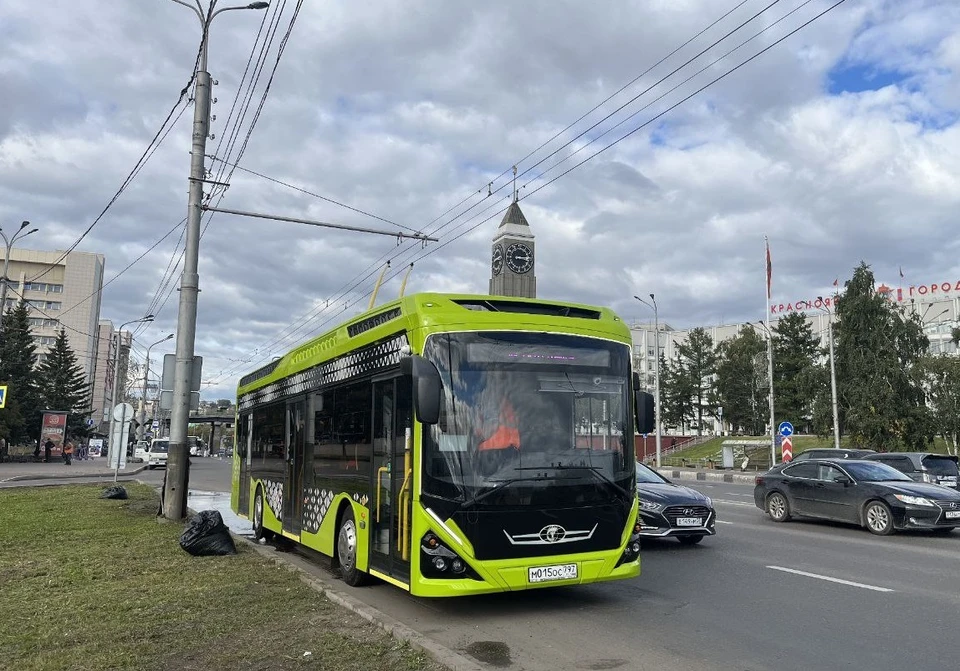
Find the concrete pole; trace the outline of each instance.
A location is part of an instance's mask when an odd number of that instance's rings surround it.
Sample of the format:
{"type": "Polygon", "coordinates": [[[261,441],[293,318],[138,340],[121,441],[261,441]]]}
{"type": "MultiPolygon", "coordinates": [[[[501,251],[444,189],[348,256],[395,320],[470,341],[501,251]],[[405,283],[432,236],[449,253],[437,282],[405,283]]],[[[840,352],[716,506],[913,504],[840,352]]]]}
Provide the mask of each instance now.
{"type": "MultiPolygon", "coordinates": [[[[199,285],[198,264],[200,229],[205,171],[204,158],[209,126],[210,98],[210,75],[203,69],[197,72],[191,163],[185,257],[180,289],[174,386],[171,410],[170,438],[163,499],[163,515],[168,519],[179,520],[185,517],[188,481],[188,464],[187,433],[190,406],[192,370],[194,353],[199,285]]],[[[206,63],[206,28],[200,66],[206,63]]]]}

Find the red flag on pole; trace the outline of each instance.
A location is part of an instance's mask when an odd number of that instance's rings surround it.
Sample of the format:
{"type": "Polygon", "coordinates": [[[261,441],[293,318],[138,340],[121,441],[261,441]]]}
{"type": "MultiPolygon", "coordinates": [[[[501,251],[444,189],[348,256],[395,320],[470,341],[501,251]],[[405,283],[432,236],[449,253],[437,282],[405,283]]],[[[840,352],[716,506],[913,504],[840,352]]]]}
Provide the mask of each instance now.
{"type": "Polygon", "coordinates": [[[838,287],[839,278],[836,278],[833,284],[834,287],[838,287]]]}
{"type": "Polygon", "coordinates": [[[767,299],[770,300],[772,295],[772,264],[769,243],[765,236],[766,248],[766,270],[767,292],[767,299]]]}

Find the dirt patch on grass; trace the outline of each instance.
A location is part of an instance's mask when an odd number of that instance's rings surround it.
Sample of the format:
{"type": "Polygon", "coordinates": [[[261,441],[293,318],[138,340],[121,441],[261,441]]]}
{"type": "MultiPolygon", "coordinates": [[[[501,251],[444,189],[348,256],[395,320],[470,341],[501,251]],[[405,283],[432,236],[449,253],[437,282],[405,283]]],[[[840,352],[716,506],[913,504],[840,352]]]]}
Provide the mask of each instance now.
{"type": "Polygon", "coordinates": [[[354,614],[335,605],[303,583],[297,576],[239,543],[236,556],[197,558],[184,553],[177,544],[183,525],[156,523],[157,495],[150,486],[128,485],[129,500],[98,499],[102,486],[79,486],[0,490],[0,509],[5,517],[0,528],[0,650],[4,651],[0,667],[22,669],[283,669],[442,670],[439,665],[354,614]]]}

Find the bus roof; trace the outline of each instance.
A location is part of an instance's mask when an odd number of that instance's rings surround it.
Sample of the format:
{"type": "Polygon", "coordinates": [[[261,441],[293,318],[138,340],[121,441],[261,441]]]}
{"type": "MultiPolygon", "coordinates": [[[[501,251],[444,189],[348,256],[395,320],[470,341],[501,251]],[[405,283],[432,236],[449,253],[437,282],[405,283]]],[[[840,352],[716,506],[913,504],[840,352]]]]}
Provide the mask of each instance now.
{"type": "Polygon", "coordinates": [[[238,396],[400,332],[406,332],[413,351],[421,351],[424,340],[429,334],[448,331],[527,330],[567,333],[598,337],[630,344],[631,336],[627,325],[609,308],[560,301],[484,295],[428,293],[416,293],[377,306],[298,346],[279,358],[242,377],[238,386],[238,396]]]}

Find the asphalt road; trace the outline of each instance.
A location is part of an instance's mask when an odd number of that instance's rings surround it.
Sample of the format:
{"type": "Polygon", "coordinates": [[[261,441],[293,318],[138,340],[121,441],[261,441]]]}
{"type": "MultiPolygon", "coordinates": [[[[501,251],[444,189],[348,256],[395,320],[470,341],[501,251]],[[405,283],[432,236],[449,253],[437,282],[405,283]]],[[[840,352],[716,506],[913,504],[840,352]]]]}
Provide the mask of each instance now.
{"type": "MultiPolygon", "coordinates": [[[[774,523],[753,505],[752,486],[684,481],[713,497],[719,516],[718,534],[695,547],[683,547],[674,541],[648,542],[642,553],[642,575],[633,581],[458,599],[433,600],[414,598],[388,584],[340,589],[443,644],[478,659],[488,668],[539,670],[571,669],[748,670],[934,670],[956,668],[960,655],[960,637],[955,636],[960,613],[960,529],[947,536],[922,533],[879,538],[853,527],[817,522],[774,523]]],[[[228,491],[230,484],[230,461],[194,458],[191,470],[191,490],[228,491]]],[[[308,560],[288,555],[315,573],[329,577],[326,560],[314,554],[308,560]]],[[[161,484],[163,470],[142,472],[137,478],[161,484]]]]}
{"type": "Polygon", "coordinates": [[[960,640],[955,633],[960,617],[960,531],[944,536],[910,534],[879,538],[857,528],[810,522],[775,524],[752,504],[752,486],[698,483],[696,487],[714,498],[720,521],[718,535],[690,548],[668,541],[647,543],[642,554],[642,575],[633,581],[449,600],[417,599],[385,584],[345,591],[451,648],[472,654],[492,668],[536,670],[574,669],[662,669],[773,670],[854,669],[887,670],[956,668],[960,654],[960,640]]]}

